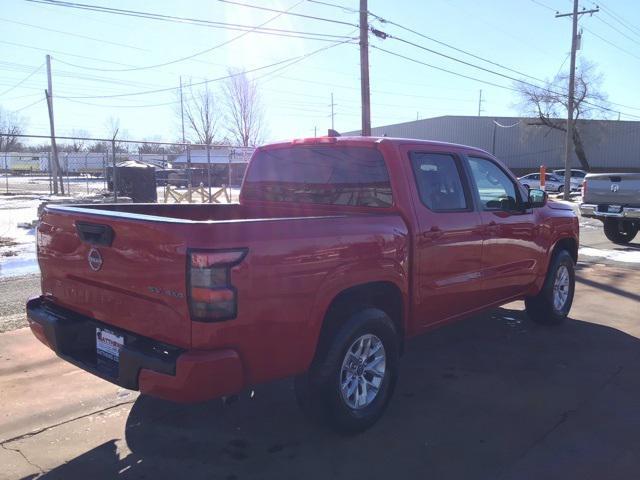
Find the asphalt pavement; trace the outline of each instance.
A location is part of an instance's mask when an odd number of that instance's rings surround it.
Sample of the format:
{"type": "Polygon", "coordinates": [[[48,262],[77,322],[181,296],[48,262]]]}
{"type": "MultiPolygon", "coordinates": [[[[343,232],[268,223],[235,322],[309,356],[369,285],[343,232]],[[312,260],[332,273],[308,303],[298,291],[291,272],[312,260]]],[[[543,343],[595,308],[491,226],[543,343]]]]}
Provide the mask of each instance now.
{"type": "MultiPolygon", "coordinates": [[[[411,341],[401,363],[400,382],[386,415],[371,430],[353,437],[344,437],[306,421],[296,407],[290,379],[260,386],[231,403],[215,401],[193,406],[178,406],[117,388],[58,359],[23,327],[0,335],[0,479],[168,478],[219,479],[433,478],[438,479],[634,479],[640,469],[640,316],[640,265],[585,257],[578,264],[576,295],[570,319],[559,327],[544,327],[527,320],[521,301],[443,328],[411,341]]],[[[38,291],[38,277],[25,277],[0,283],[0,326],[7,317],[19,315],[25,299],[38,291]]],[[[617,249],[603,235],[597,223],[581,222],[581,245],[604,250],[617,249]]],[[[639,249],[639,243],[623,249],[639,249]]]]}

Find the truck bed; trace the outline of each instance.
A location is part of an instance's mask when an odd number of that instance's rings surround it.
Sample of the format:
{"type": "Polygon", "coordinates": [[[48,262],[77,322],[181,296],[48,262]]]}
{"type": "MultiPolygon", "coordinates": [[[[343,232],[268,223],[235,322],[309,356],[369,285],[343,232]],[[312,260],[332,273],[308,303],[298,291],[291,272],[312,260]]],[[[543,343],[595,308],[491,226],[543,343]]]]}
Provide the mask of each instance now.
{"type": "Polygon", "coordinates": [[[111,326],[181,348],[232,348],[247,352],[249,364],[258,366],[250,376],[263,379],[259,359],[264,345],[249,345],[245,330],[261,325],[261,337],[267,345],[277,345],[282,337],[298,337],[299,352],[268,352],[286,370],[292,357],[310,348],[306,343],[314,337],[302,330],[300,317],[307,315],[322,286],[331,278],[338,289],[343,272],[353,275],[372,267],[381,275],[407,275],[408,228],[398,213],[367,214],[343,211],[339,214],[316,209],[282,208],[236,205],[192,205],[114,204],[110,205],[49,205],[42,213],[38,230],[38,246],[43,295],[54,304],[111,326]],[[233,271],[234,284],[240,295],[238,317],[233,321],[235,329],[228,330],[224,322],[211,324],[192,322],[189,313],[187,265],[189,252],[195,250],[221,250],[245,248],[248,256],[233,271]],[[100,251],[101,266],[97,271],[92,268],[89,256],[93,249],[100,251]],[[103,238],[92,231],[111,231],[111,238],[103,238]]]}

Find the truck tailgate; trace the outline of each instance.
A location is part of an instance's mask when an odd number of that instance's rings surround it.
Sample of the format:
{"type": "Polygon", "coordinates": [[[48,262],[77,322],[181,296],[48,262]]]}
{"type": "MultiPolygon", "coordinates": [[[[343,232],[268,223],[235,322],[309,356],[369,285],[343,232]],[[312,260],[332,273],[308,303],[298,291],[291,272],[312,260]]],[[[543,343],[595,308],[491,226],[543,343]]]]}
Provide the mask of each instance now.
{"type": "Polygon", "coordinates": [[[585,196],[583,202],[600,205],[607,204],[613,204],[627,206],[640,206],[640,173],[620,173],[618,174],[589,174],[586,178],[587,186],[585,196]]]}
{"type": "Polygon", "coordinates": [[[42,277],[42,293],[56,304],[116,327],[187,349],[191,343],[191,323],[185,295],[186,283],[186,246],[180,228],[167,228],[167,224],[127,219],[115,216],[86,214],[66,211],[54,207],[45,209],[41,217],[38,229],[38,256],[42,277]]]}

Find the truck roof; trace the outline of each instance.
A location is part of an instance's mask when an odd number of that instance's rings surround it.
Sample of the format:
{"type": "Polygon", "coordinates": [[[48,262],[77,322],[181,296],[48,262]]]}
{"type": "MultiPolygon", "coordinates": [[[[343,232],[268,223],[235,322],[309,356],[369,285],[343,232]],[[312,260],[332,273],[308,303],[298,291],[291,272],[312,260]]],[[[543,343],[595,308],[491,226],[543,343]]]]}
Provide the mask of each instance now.
{"type": "Polygon", "coordinates": [[[335,137],[323,136],[319,137],[299,138],[288,141],[277,142],[265,145],[258,148],[275,148],[293,145],[321,145],[339,143],[374,145],[383,143],[396,144],[417,144],[435,147],[447,147],[456,150],[461,150],[475,152],[490,155],[487,151],[474,147],[454,143],[431,140],[391,137],[379,137],[371,136],[367,137],[359,136],[345,136],[335,137]]]}

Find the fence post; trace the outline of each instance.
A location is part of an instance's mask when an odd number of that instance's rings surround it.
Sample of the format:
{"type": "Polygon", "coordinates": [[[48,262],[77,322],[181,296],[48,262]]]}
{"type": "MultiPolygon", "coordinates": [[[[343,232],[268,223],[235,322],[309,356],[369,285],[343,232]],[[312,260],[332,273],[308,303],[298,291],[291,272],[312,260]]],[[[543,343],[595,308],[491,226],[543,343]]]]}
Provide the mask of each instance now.
{"type": "Polygon", "coordinates": [[[228,199],[229,197],[229,203],[232,203],[231,200],[232,191],[231,186],[231,178],[232,176],[231,171],[232,157],[235,153],[234,149],[230,148],[229,152],[228,161],[228,184],[229,194],[228,199]]]}
{"type": "Polygon", "coordinates": [[[7,156],[7,152],[5,149],[5,154],[4,158],[5,162],[5,176],[6,192],[8,195],[9,191],[8,179],[9,177],[8,165],[7,156]]]}
{"type": "Polygon", "coordinates": [[[66,152],[65,157],[66,170],[67,178],[67,194],[71,197],[70,180],[69,160],[69,152],[66,152]]]}
{"type": "Polygon", "coordinates": [[[88,157],[89,153],[87,151],[85,154],[85,170],[86,180],[86,184],[87,196],[89,193],[89,181],[88,162],[88,157]]]}
{"type": "Polygon", "coordinates": [[[208,193],[209,203],[211,203],[212,202],[211,197],[211,168],[210,149],[210,145],[211,144],[207,143],[206,148],[207,157],[208,175],[208,193]]]}
{"type": "Polygon", "coordinates": [[[112,168],[113,166],[112,178],[114,197],[114,203],[117,203],[118,199],[117,186],[117,177],[116,158],[115,139],[112,139],[112,168]]]}
{"type": "Polygon", "coordinates": [[[192,186],[191,157],[191,153],[190,146],[191,145],[187,144],[187,190],[188,188],[187,194],[187,198],[189,203],[192,203],[192,186]]]}
{"type": "Polygon", "coordinates": [[[47,152],[47,160],[48,162],[47,167],[49,182],[49,194],[52,195],[53,193],[52,177],[51,158],[51,151],[47,152]]]}
{"type": "Polygon", "coordinates": [[[102,152],[103,173],[103,187],[106,193],[107,191],[108,193],[107,171],[108,154],[108,150],[107,148],[107,152],[102,152]]]}

